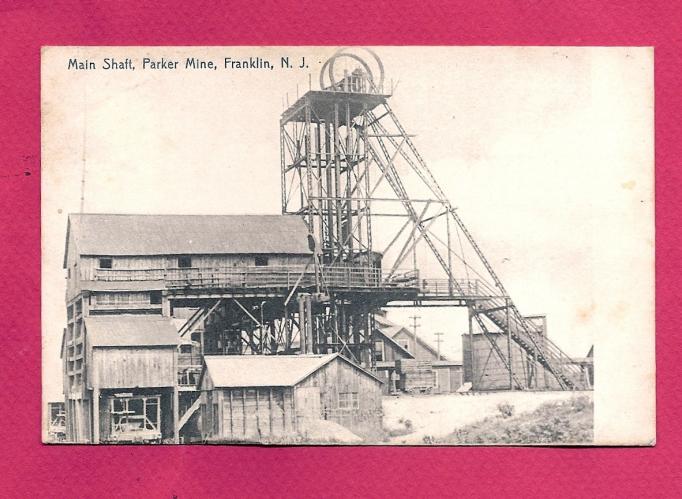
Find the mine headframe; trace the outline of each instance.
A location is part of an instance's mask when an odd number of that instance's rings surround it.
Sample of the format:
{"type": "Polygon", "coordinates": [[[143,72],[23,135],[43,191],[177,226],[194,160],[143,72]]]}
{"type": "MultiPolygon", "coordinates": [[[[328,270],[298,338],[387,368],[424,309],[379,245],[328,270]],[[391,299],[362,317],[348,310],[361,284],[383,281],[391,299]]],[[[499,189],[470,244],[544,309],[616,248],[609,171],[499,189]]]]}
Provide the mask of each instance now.
{"type": "Polygon", "coordinates": [[[341,48],[321,67],[319,90],[310,89],[284,110],[280,122],[282,213],[302,216],[308,227],[317,279],[316,292],[327,299],[303,304],[298,313],[304,336],[315,339],[301,343],[307,351],[346,351],[365,364],[372,356],[373,311],[397,299],[394,285],[416,277],[416,282],[409,285],[416,293],[408,299],[415,303],[443,299],[443,288],[447,297],[466,304],[480,331],[488,338],[495,353],[509,370],[511,387],[528,388],[528,382],[515,376],[510,353],[493,344],[492,332],[502,333],[521,348],[526,356],[549,372],[563,389],[582,388],[581,376],[568,357],[533,324],[521,315],[495,272],[457,212],[447,198],[388,102],[392,93],[384,91],[384,66],[372,50],[357,48],[341,48]],[[338,286],[338,275],[343,272],[370,275],[371,286],[338,286]],[[471,288],[486,288],[472,299],[471,288]],[[423,271],[440,273],[434,278],[426,279],[423,271]]]}

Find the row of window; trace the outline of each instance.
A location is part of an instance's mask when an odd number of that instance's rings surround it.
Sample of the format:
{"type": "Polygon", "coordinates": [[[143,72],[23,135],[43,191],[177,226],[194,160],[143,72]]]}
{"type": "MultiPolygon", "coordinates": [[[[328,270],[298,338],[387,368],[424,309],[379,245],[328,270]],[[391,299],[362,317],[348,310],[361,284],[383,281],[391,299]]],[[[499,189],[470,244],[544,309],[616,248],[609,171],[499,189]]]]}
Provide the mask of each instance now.
{"type": "MultiPolygon", "coordinates": [[[[179,256],[177,259],[177,268],[192,268],[192,256],[179,256]]],[[[109,257],[103,257],[99,259],[98,264],[98,268],[103,269],[112,269],[113,265],[113,258],[109,257]]],[[[254,259],[255,266],[268,266],[269,262],[268,256],[262,255],[257,255],[254,259]]]]}
{"type": "Polygon", "coordinates": [[[113,306],[136,305],[143,305],[147,304],[158,305],[162,304],[162,292],[158,290],[148,292],[142,292],[134,293],[130,292],[120,293],[97,293],[95,296],[96,305],[109,305],[113,306]]]}

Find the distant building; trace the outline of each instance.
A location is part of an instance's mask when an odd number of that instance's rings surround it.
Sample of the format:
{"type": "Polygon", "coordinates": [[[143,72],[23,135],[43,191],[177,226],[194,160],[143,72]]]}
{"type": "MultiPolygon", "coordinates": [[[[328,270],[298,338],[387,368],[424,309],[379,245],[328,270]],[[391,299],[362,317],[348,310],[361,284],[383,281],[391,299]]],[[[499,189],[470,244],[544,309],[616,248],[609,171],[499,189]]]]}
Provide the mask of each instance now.
{"type": "Polygon", "coordinates": [[[411,363],[399,361],[413,359],[420,362],[419,372],[421,379],[420,386],[425,387],[418,391],[428,391],[432,393],[447,393],[454,392],[462,385],[463,379],[462,363],[453,361],[441,354],[439,360],[438,351],[417,335],[416,340],[414,334],[406,328],[390,321],[383,314],[376,314],[375,319],[376,326],[374,351],[376,365],[379,376],[385,381],[384,392],[388,393],[411,386],[404,371],[406,366],[410,366],[410,370],[414,370],[411,363]]]}
{"type": "MultiPolygon", "coordinates": [[[[517,342],[512,341],[510,347],[507,334],[498,332],[488,332],[487,335],[480,333],[462,335],[464,374],[464,381],[471,384],[474,391],[486,391],[509,390],[511,386],[518,390],[517,380],[523,384],[523,389],[540,390],[557,390],[562,389],[556,378],[548,368],[542,364],[541,359],[528,354],[517,342]],[[510,352],[512,376],[507,363],[507,352],[510,352]],[[503,352],[504,362],[499,356],[497,350],[503,352]],[[495,342],[496,348],[490,343],[495,342]]],[[[565,361],[555,361],[556,368],[571,366],[579,375],[580,381],[586,389],[592,389],[594,381],[592,347],[585,358],[573,358],[565,357],[565,361]]],[[[544,346],[547,341],[545,334],[547,326],[543,326],[535,341],[544,346]]]]}
{"type": "Polygon", "coordinates": [[[340,425],[361,436],[378,435],[382,425],[381,380],[339,354],[310,355],[252,356],[204,356],[204,368],[200,377],[202,435],[207,440],[242,441],[275,441],[297,435],[306,436],[318,426],[318,422],[327,421],[340,425]]]}
{"type": "Polygon", "coordinates": [[[594,348],[595,347],[591,346],[586,356],[582,358],[573,358],[571,359],[574,364],[578,366],[582,369],[583,375],[586,379],[588,383],[590,388],[594,388],[594,348]]]}

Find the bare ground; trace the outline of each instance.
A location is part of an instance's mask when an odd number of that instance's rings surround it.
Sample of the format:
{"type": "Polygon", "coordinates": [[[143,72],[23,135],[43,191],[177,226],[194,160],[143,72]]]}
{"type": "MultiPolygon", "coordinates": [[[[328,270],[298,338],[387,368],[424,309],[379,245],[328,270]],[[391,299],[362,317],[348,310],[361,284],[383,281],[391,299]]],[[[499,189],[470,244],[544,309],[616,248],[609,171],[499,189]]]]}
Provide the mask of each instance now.
{"type": "MultiPolygon", "coordinates": [[[[569,414],[573,409],[558,403],[574,400],[578,397],[585,397],[590,411],[578,415],[580,427],[591,426],[592,392],[498,392],[489,394],[471,395],[448,394],[442,395],[411,395],[387,396],[383,398],[384,426],[390,436],[387,443],[396,444],[413,444],[436,443],[448,444],[469,443],[550,443],[542,442],[524,441],[523,433],[512,433],[505,438],[516,438],[517,442],[505,441],[499,429],[522,427],[523,431],[528,430],[531,419],[557,417],[551,420],[563,425],[577,419],[569,414]],[[498,407],[502,403],[513,407],[513,415],[504,419],[498,407]],[[548,404],[539,415],[531,416],[532,412],[544,404],[548,404]]],[[[587,442],[568,442],[563,441],[559,443],[589,443],[587,442]]]]}

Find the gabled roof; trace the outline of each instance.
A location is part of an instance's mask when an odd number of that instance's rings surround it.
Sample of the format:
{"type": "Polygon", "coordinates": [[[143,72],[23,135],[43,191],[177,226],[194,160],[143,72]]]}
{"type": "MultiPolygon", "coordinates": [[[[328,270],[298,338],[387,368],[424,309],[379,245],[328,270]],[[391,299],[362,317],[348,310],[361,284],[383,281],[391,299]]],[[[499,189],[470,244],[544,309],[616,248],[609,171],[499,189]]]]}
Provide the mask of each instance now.
{"type": "Polygon", "coordinates": [[[374,330],[381,335],[382,339],[386,342],[393,346],[396,350],[400,352],[409,358],[414,358],[414,355],[398,343],[390,336],[383,331],[383,326],[379,325],[374,330]]]}
{"type": "Polygon", "coordinates": [[[91,316],[84,318],[88,345],[95,347],[174,346],[180,344],[177,330],[171,319],[155,315],[111,315],[107,316],[91,316]]]}
{"type": "Polygon", "coordinates": [[[124,256],[147,255],[218,254],[310,254],[307,237],[308,231],[302,217],[287,215],[154,215],[132,214],[70,214],[68,219],[65,261],[68,253],[69,235],[73,237],[74,243],[81,255],[124,256]]]}
{"type": "Polygon", "coordinates": [[[289,387],[294,386],[302,381],[325,365],[337,358],[348,363],[366,375],[382,383],[379,378],[353,363],[339,354],[332,354],[316,355],[312,354],[300,355],[228,355],[204,356],[205,369],[202,375],[202,379],[207,371],[215,387],[220,388],[263,387],[289,387]]]}
{"type": "MultiPolygon", "coordinates": [[[[377,328],[381,330],[386,336],[390,336],[395,341],[396,336],[403,332],[413,338],[415,334],[403,326],[398,325],[389,320],[384,316],[377,314],[374,321],[378,324],[377,328]]],[[[438,355],[437,349],[425,341],[417,335],[416,337],[417,343],[435,356],[438,355]]],[[[441,354],[441,359],[445,361],[449,360],[445,355],[441,354]]]]}

